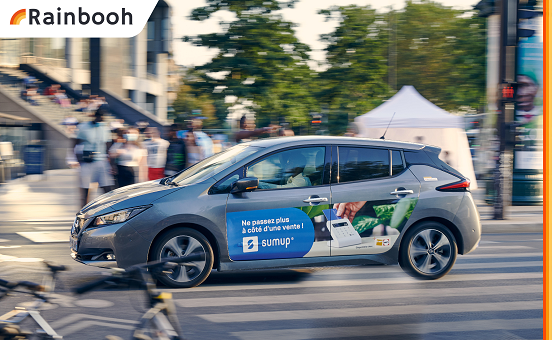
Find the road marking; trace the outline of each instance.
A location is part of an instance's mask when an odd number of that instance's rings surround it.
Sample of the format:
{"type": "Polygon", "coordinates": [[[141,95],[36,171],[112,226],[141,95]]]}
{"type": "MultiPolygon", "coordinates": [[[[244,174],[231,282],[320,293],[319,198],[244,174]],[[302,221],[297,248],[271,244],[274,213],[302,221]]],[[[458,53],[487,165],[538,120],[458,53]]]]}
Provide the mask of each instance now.
{"type": "Polygon", "coordinates": [[[10,249],[19,248],[22,246],[0,246],[0,249],[10,249]]]}
{"type": "Polygon", "coordinates": [[[33,227],[33,229],[38,230],[61,230],[70,231],[72,226],[70,224],[69,226],[57,227],[33,227]]]}
{"type": "Polygon", "coordinates": [[[231,332],[230,334],[242,340],[273,339],[300,340],[328,338],[336,338],[355,337],[362,338],[368,336],[384,336],[408,334],[427,334],[444,332],[448,333],[455,332],[478,331],[507,330],[542,329],[542,319],[536,318],[531,319],[496,319],[461,321],[433,322],[428,322],[412,324],[400,324],[376,325],[352,327],[314,328],[296,329],[286,329],[272,330],[231,332]]]}
{"type": "Polygon", "coordinates": [[[221,297],[212,298],[180,299],[174,300],[177,305],[184,308],[258,305],[286,304],[340,301],[381,300],[381,299],[439,297],[478,296],[483,296],[526,293],[542,293],[543,289],[542,285],[517,285],[513,286],[477,287],[474,295],[474,287],[461,288],[423,289],[395,290],[388,290],[353,292],[305,294],[257,296],[221,297]]]}
{"type": "Polygon", "coordinates": [[[121,323],[136,324],[140,322],[133,320],[120,319],[107,317],[84,314],[71,314],[71,315],[60,320],[55,321],[50,324],[54,329],[63,327],[67,325],[78,324],[80,320],[89,319],[103,321],[117,322],[121,323]]]}
{"type": "MultiPolygon", "coordinates": [[[[205,285],[184,291],[181,289],[163,289],[161,291],[177,293],[189,293],[193,294],[197,292],[220,291],[260,290],[273,289],[292,289],[333,287],[352,286],[364,286],[378,284],[420,283],[419,280],[410,277],[406,276],[394,278],[386,278],[346,280],[319,280],[296,282],[280,284],[270,284],[272,283],[263,284],[255,283],[247,285],[230,285],[226,284],[214,285],[205,285]]],[[[507,273],[485,274],[450,274],[436,281],[424,281],[429,287],[432,283],[449,282],[484,281],[498,280],[535,279],[542,279],[544,273],[540,272],[531,272],[529,273],[507,273]]]]}
{"type": "Polygon", "coordinates": [[[44,260],[41,258],[21,258],[13,256],[0,254],[0,262],[41,262],[44,260]]]}
{"type": "MultiPolygon", "coordinates": [[[[383,266],[366,266],[349,268],[344,266],[343,268],[335,267],[327,268],[315,270],[309,274],[313,276],[334,276],[358,274],[362,274],[369,275],[383,273],[401,273],[402,269],[397,265],[387,265],[383,266]]],[[[533,267],[538,267],[543,265],[543,261],[527,261],[523,262],[496,262],[474,263],[456,263],[451,270],[460,269],[474,269],[497,268],[533,267]]],[[[303,270],[293,269],[295,271],[301,271],[303,270]]]]}
{"type": "Polygon", "coordinates": [[[347,318],[364,317],[405,315],[420,314],[445,314],[474,312],[479,313],[484,312],[507,311],[542,310],[543,306],[542,300],[534,301],[522,301],[490,303],[441,304],[425,305],[408,305],[381,307],[371,307],[307,310],[288,310],[282,311],[260,312],[229,313],[217,314],[203,314],[198,316],[208,321],[216,323],[254,322],[265,321],[301,320],[347,318]]]}
{"type": "Polygon", "coordinates": [[[542,257],[544,253],[540,252],[535,252],[533,253],[511,253],[489,254],[474,254],[470,253],[470,254],[459,257],[459,259],[464,259],[485,258],[497,258],[504,259],[508,258],[527,257],[542,257]]]}
{"type": "Polygon", "coordinates": [[[73,221],[70,222],[66,221],[61,222],[57,221],[55,222],[28,222],[25,224],[34,225],[58,225],[62,223],[66,223],[70,225],[70,227],[73,221]]]}
{"type": "Polygon", "coordinates": [[[17,232],[17,234],[26,238],[36,243],[52,243],[69,242],[69,234],[66,232],[53,231],[49,232],[47,230],[42,232],[17,232]]]}
{"type": "Polygon", "coordinates": [[[477,248],[480,249],[484,249],[482,250],[493,249],[520,249],[533,248],[535,247],[523,246],[481,246],[477,248]]]}
{"type": "Polygon", "coordinates": [[[80,307],[95,308],[106,308],[110,307],[114,305],[114,303],[110,301],[95,299],[83,299],[79,300],[76,300],[74,303],[75,305],[80,307]]]}
{"type": "Polygon", "coordinates": [[[487,241],[483,240],[478,243],[480,244],[488,244],[499,243],[501,242],[493,241],[487,241]]]}
{"type": "Polygon", "coordinates": [[[7,242],[9,242],[9,240],[5,239],[0,239],[0,243],[7,242]]]}

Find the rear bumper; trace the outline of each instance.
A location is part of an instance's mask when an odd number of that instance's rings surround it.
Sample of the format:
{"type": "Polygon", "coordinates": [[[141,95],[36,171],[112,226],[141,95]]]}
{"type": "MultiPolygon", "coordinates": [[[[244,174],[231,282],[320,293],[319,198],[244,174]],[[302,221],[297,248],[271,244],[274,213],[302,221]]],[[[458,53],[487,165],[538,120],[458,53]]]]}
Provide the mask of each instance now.
{"type": "Polygon", "coordinates": [[[463,238],[462,249],[459,249],[459,253],[464,255],[469,253],[476,249],[480,242],[482,230],[478,211],[472,196],[470,192],[466,192],[454,219],[453,224],[457,226],[463,238]]]}

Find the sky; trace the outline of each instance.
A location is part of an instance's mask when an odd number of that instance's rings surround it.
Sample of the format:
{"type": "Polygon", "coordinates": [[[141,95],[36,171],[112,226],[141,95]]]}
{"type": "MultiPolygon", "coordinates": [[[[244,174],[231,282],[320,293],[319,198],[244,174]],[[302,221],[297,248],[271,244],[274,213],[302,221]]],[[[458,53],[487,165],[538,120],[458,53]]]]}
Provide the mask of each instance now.
{"type": "MultiPolygon", "coordinates": [[[[323,16],[316,13],[321,9],[326,9],[336,5],[343,6],[351,4],[362,6],[368,5],[379,10],[384,11],[391,6],[395,9],[404,8],[405,0],[300,0],[293,9],[287,9],[280,12],[285,20],[293,22],[299,25],[295,28],[297,38],[303,43],[307,44],[312,48],[311,59],[318,61],[324,61],[324,44],[319,41],[319,35],[332,32],[336,26],[337,22],[325,22],[323,16]]],[[[205,5],[205,0],[170,0],[169,2],[173,9],[172,23],[173,27],[173,46],[175,62],[179,65],[190,66],[198,66],[207,63],[218,51],[205,48],[192,46],[191,44],[180,41],[181,36],[219,32],[223,32],[219,25],[220,20],[229,21],[233,19],[233,15],[228,12],[218,12],[209,20],[202,22],[193,21],[186,19],[195,7],[201,7],[205,5]]],[[[480,0],[439,0],[435,2],[458,9],[469,10],[480,0]]]]}

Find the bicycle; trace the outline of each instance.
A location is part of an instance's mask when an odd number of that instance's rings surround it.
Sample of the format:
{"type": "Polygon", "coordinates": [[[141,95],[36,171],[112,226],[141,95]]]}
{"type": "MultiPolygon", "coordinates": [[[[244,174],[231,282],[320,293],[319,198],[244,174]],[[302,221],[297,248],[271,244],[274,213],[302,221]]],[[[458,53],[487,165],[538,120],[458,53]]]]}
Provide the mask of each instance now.
{"type": "Polygon", "coordinates": [[[28,294],[37,298],[32,305],[28,307],[15,307],[12,311],[0,316],[0,340],[21,340],[34,338],[43,339],[62,339],[41,315],[39,309],[44,303],[49,302],[49,293],[54,291],[57,273],[66,270],[65,266],[57,266],[47,262],[44,262],[51,274],[45,276],[42,284],[39,284],[27,281],[11,282],[0,279],[0,300],[12,293],[19,293],[28,294]],[[34,332],[21,329],[20,324],[30,316],[39,327],[41,328],[34,332]]]}
{"type": "MultiPolygon", "coordinates": [[[[191,254],[193,255],[177,258],[167,258],[159,261],[151,262],[145,264],[133,266],[125,270],[114,270],[112,275],[88,283],[74,289],[75,293],[80,295],[92,290],[105,286],[125,285],[129,286],[136,285],[140,288],[143,288],[147,297],[147,301],[149,309],[141,316],[140,321],[133,331],[132,340],[184,340],[181,327],[179,323],[171,293],[159,292],[152,277],[161,274],[167,274],[181,263],[191,262],[204,260],[205,254],[191,254]]],[[[122,339],[110,335],[109,340],[122,339]]]]}

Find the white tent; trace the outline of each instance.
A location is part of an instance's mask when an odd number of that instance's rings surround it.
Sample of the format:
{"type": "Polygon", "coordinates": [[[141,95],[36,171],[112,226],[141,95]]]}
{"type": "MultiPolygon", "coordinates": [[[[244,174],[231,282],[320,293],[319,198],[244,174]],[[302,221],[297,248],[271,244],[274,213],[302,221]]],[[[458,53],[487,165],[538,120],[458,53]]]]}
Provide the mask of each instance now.
{"type": "Polygon", "coordinates": [[[440,158],[471,180],[471,189],[477,189],[477,185],[471,155],[462,117],[452,115],[432,103],[419,94],[413,86],[403,86],[401,90],[383,104],[371,111],[355,119],[361,137],[380,138],[389,127],[384,139],[420,143],[438,146],[442,149],[440,158]]]}

